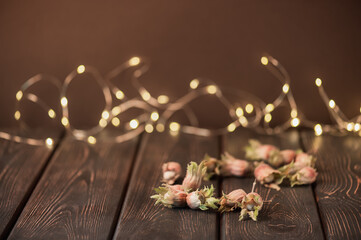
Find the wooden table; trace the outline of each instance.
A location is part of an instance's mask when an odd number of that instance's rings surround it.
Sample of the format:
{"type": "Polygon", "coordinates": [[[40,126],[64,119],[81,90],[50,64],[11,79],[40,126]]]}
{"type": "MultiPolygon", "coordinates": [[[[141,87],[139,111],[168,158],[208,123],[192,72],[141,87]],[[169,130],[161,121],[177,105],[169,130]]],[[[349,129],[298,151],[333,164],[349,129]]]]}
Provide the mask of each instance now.
{"type": "MultiPolygon", "coordinates": [[[[256,134],[250,130],[240,129],[234,133],[224,136],[212,138],[206,138],[180,134],[172,137],[169,133],[144,134],[136,139],[123,143],[116,143],[109,141],[108,132],[103,132],[94,145],[74,140],[71,136],[65,136],[58,139],[54,148],[28,146],[0,139],[0,239],[206,239],[361,239],[361,152],[361,138],[354,136],[339,137],[331,136],[314,137],[313,132],[294,131],[278,136],[268,136],[256,134]],[[256,190],[265,199],[265,205],[260,213],[258,223],[249,220],[238,222],[239,212],[223,214],[185,209],[168,209],[161,206],[154,206],[154,201],[150,197],[153,193],[153,188],[160,185],[162,163],[168,161],[178,161],[184,169],[189,161],[200,161],[205,153],[218,157],[224,150],[242,159],[244,154],[243,149],[249,138],[255,138],[265,143],[274,144],[281,148],[292,148],[315,152],[318,158],[316,166],[319,172],[317,183],[312,186],[303,186],[292,188],[284,186],[279,192],[257,185],[256,190]]],[[[240,188],[250,191],[253,178],[225,178],[210,181],[218,189],[218,194],[240,188]]]]}

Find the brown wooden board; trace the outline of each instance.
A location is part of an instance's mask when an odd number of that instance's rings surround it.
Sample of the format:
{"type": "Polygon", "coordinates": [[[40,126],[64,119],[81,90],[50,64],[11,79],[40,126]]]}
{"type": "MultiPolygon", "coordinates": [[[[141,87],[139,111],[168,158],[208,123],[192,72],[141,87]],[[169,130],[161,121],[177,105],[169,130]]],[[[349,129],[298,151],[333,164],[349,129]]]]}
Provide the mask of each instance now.
{"type": "MultiPolygon", "coordinates": [[[[186,164],[190,161],[200,162],[203,158],[204,154],[208,153],[213,156],[217,156],[219,151],[218,142],[216,138],[205,138],[181,134],[177,136],[171,136],[167,133],[153,133],[145,143],[139,154],[131,180],[114,239],[217,239],[218,232],[217,213],[209,211],[193,210],[186,208],[171,209],[161,206],[154,206],[155,200],[149,197],[155,193],[153,189],[161,185],[161,167],[164,162],[173,161],[179,162],[182,166],[184,174],[186,169],[186,164]]],[[[216,184],[215,180],[204,184],[216,184]]]]}
{"type": "MultiPolygon", "coordinates": [[[[39,179],[54,149],[46,146],[34,146],[22,143],[18,143],[8,140],[0,139],[0,239],[4,238],[8,235],[20,214],[26,202],[39,179]]],[[[32,136],[31,132],[29,132],[25,135],[18,131],[9,131],[15,134],[19,134],[23,136],[32,136]]],[[[35,138],[43,135],[38,132],[34,132],[35,138]]],[[[55,139],[54,145],[58,142],[55,139]]]]}
{"type": "Polygon", "coordinates": [[[52,159],[25,207],[8,239],[105,239],[113,234],[116,221],[119,211],[135,152],[138,139],[122,143],[110,142],[105,138],[100,137],[95,145],[91,145],[86,142],[77,141],[70,137],[65,138],[55,153],[52,159]]]}
{"type": "MultiPolygon", "coordinates": [[[[258,183],[255,190],[260,194],[264,201],[264,205],[258,217],[258,222],[255,222],[249,218],[240,222],[238,220],[239,216],[239,212],[234,212],[223,214],[221,220],[221,239],[322,239],[323,235],[311,186],[290,187],[281,185],[281,191],[272,190],[262,186],[258,183]]],[[[244,153],[243,149],[247,144],[249,139],[253,138],[262,142],[275,145],[281,149],[299,149],[299,134],[295,131],[277,136],[269,136],[257,134],[247,129],[240,129],[233,133],[225,136],[225,150],[239,158],[244,159],[244,153]]],[[[244,178],[223,178],[222,191],[227,193],[235,189],[241,188],[248,192],[252,191],[251,190],[254,177],[248,177],[244,178]]]]}
{"type": "Polygon", "coordinates": [[[312,132],[302,132],[301,136],[306,149],[317,154],[318,159],[316,166],[319,172],[315,186],[315,193],[325,234],[328,239],[361,239],[361,190],[360,186],[361,180],[361,138],[357,136],[352,136],[340,137],[325,135],[316,138],[312,132]]]}

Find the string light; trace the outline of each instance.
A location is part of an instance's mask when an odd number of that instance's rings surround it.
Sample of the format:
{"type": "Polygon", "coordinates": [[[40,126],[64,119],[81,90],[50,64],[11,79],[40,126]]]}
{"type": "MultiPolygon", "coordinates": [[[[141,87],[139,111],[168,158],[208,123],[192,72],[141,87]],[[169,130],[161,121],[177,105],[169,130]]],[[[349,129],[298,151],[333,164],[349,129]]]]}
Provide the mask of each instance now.
{"type": "Polygon", "coordinates": [[[45,142],[48,147],[52,146],[53,144],[53,139],[51,138],[47,138],[45,142]]]}
{"type": "Polygon", "coordinates": [[[108,117],[110,116],[108,111],[103,111],[102,114],[102,118],[106,119],[110,118],[108,117]]]}
{"type": "Polygon", "coordinates": [[[199,80],[197,79],[193,79],[190,83],[190,88],[195,89],[197,88],[199,84],[199,80]]]}
{"type": "Polygon", "coordinates": [[[151,118],[153,121],[157,121],[159,119],[159,115],[158,112],[155,111],[151,113],[151,118]]]}
{"type": "Polygon", "coordinates": [[[112,111],[111,110],[113,116],[116,116],[121,113],[121,108],[118,106],[117,106],[113,108],[112,111]]]}
{"type": "Polygon", "coordinates": [[[154,129],[153,125],[151,124],[146,124],[145,129],[146,132],[148,133],[152,133],[154,129]]]}
{"type": "Polygon", "coordinates": [[[320,78],[316,78],[315,83],[317,87],[320,87],[322,84],[322,80],[320,78]]]}
{"type": "Polygon", "coordinates": [[[210,94],[215,94],[217,91],[217,87],[214,85],[209,85],[207,88],[207,92],[210,94]]]}
{"type": "Polygon", "coordinates": [[[62,97],[61,100],[61,105],[64,107],[66,107],[68,103],[68,101],[66,97],[62,97]]]}
{"type": "Polygon", "coordinates": [[[245,109],[248,114],[252,113],[254,109],[253,105],[249,103],[249,104],[246,105],[245,109]]]}
{"type": "Polygon", "coordinates": [[[353,131],[354,127],[354,123],[350,122],[349,122],[346,127],[347,131],[353,131]]]}
{"type": "Polygon", "coordinates": [[[56,116],[56,115],[53,109],[50,109],[48,112],[49,117],[51,118],[55,118],[56,116]]]}
{"type": "Polygon", "coordinates": [[[322,133],[323,132],[322,127],[320,124],[316,124],[314,127],[315,134],[316,136],[320,136],[322,133]]]}
{"type": "Polygon", "coordinates": [[[180,127],[180,124],[176,122],[172,122],[169,124],[169,128],[170,130],[176,132],[174,131],[179,131],[180,127]]]}
{"type": "Polygon", "coordinates": [[[329,102],[329,107],[333,109],[335,108],[335,101],[331,99],[329,102]]]}
{"type": "Polygon", "coordinates": [[[292,109],[290,114],[292,118],[296,118],[298,114],[297,110],[296,109],[292,109]]]}
{"type": "Polygon", "coordinates": [[[359,123],[355,123],[354,127],[354,131],[356,131],[356,132],[360,130],[361,126],[359,123]]]}
{"type": "Polygon", "coordinates": [[[272,115],[269,113],[267,113],[264,118],[265,123],[266,122],[270,122],[272,119],[272,115]]]}
{"type": "Polygon", "coordinates": [[[139,126],[139,121],[136,119],[132,119],[129,123],[130,128],[135,129],[139,126]]]}
{"type": "Polygon", "coordinates": [[[268,103],[265,109],[266,109],[266,113],[267,111],[268,113],[273,111],[274,109],[274,105],[270,103],[269,105],[268,103]]]}
{"type": "Polygon", "coordinates": [[[124,95],[123,91],[119,90],[117,90],[116,94],[116,98],[120,100],[124,99],[125,95],[124,95]]]}
{"type": "Polygon", "coordinates": [[[261,63],[264,65],[268,65],[268,61],[269,62],[267,57],[263,56],[261,59],[261,63]]]}
{"type": "Polygon", "coordinates": [[[92,144],[92,145],[96,144],[96,140],[97,141],[95,137],[91,136],[90,135],[87,139],[88,143],[92,144]]]}
{"type": "Polygon", "coordinates": [[[79,65],[77,69],[77,73],[80,74],[84,73],[85,71],[85,66],[83,65],[79,65]]]}
{"type": "Polygon", "coordinates": [[[240,107],[239,106],[236,110],[236,114],[239,118],[240,117],[244,115],[244,112],[242,108],[240,107]]]}
{"type": "Polygon", "coordinates": [[[293,118],[291,121],[291,126],[293,127],[297,127],[300,123],[300,119],[296,117],[297,118],[293,118]]]}
{"type": "Polygon", "coordinates": [[[69,122],[68,118],[64,117],[62,117],[61,122],[64,126],[68,126],[69,122]]]}
{"type": "Polygon", "coordinates": [[[129,61],[129,65],[131,66],[135,66],[139,64],[140,62],[140,58],[138,57],[132,57],[129,61]]]}
{"type": "Polygon", "coordinates": [[[143,100],[148,101],[150,100],[151,96],[149,92],[145,90],[144,90],[141,95],[143,99],[143,100]]]}
{"type": "Polygon", "coordinates": [[[240,124],[244,127],[246,127],[248,125],[248,121],[246,117],[242,116],[239,118],[239,120],[240,124]]]}
{"type": "Polygon", "coordinates": [[[282,90],[286,95],[288,93],[289,89],[289,84],[284,84],[282,88],[282,90]]]}
{"type": "Polygon", "coordinates": [[[169,102],[169,97],[165,95],[159,95],[157,99],[158,103],[163,104],[165,104],[169,102]]]}
{"type": "Polygon", "coordinates": [[[113,126],[118,127],[120,125],[120,121],[119,118],[115,117],[113,117],[111,121],[113,125],[113,126]]]}
{"type": "Polygon", "coordinates": [[[102,117],[99,121],[99,126],[103,127],[103,128],[107,126],[107,120],[106,120],[103,118],[102,117]]]}
{"type": "Polygon", "coordinates": [[[16,98],[19,102],[21,100],[23,96],[23,92],[22,91],[18,91],[16,94],[16,98]]]}
{"type": "Polygon", "coordinates": [[[165,129],[164,124],[158,123],[156,126],[156,130],[159,132],[163,132],[165,129]]]}
{"type": "Polygon", "coordinates": [[[228,132],[234,132],[236,128],[236,125],[234,123],[230,123],[232,124],[229,124],[227,128],[228,132]]]}
{"type": "Polygon", "coordinates": [[[20,111],[16,111],[14,115],[14,118],[17,120],[19,120],[21,116],[21,115],[20,111]]]}

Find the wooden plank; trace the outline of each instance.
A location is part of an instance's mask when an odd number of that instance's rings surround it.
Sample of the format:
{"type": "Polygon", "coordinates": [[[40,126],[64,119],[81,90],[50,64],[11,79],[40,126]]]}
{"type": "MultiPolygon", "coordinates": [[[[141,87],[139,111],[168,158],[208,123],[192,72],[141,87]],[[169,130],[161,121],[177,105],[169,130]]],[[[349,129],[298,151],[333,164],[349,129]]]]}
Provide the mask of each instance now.
{"type": "Polygon", "coordinates": [[[361,138],[357,136],[335,137],[337,136],[324,135],[316,138],[312,132],[303,132],[301,136],[306,149],[313,151],[317,154],[318,160],[315,166],[320,169],[315,188],[315,193],[325,234],[328,239],[361,239],[361,188],[359,188],[361,181],[361,138]]]}
{"type": "Polygon", "coordinates": [[[29,200],[8,239],[106,239],[113,233],[124,191],[127,185],[127,181],[136,149],[137,139],[123,143],[116,143],[107,141],[106,136],[100,136],[95,145],[91,145],[86,142],[77,141],[70,137],[66,138],[55,153],[44,174],[29,200]]]}
{"type": "MultiPolygon", "coordinates": [[[[205,138],[181,134],[175,137],[171,136],[167,133],[153,133],[149,138],[137,160],[131,180],[114,239],[216,239],[218,234],[217,212],[193,210],[187,208],[171,209],[160,206],[154,206],[155,201],[149,197],[156,193],[152,190],[161,184],[161,167],[164,162],[173,161],[179,162],[182,166],[184,173],[186,168],[186,164],[190,161],[200,162],[203,158],[204,154],[208,153],[213,156],[218,156],[218,142],[216,138],[205,138]]],[[[213,182],[206,182],[207,185],[216,183],[213,179],[213,182]]]]}
{"type": "MultiPolygon", "coordinates": [[[[16,220],[19,216],[24,206],[40,177],[53,151],[54,150],[45,146],[33,146],[26,144],[13,142],[8,140],[0,139],[0,239],[5,238],[10,232],[16,220]]],[[[19,134],[19,131],[11,131],[15,134],[19,134]]],[[[39,132],[35,132],[34,135],[39,136],[39,132]]],[[[32,136],[31,132],[25,135],[32,136]]],[[[57,140],[53,142],[56,144],[57,140]]]]}
{"type": "MultiPolygon", "coordinates": [[[[322,239],[323,235],[311,186],[302,186],[293,188],[285,186],[281,186],[281,190],[279,191],[269,189],[257,184],[256,191],[264,198],[265,203],[258,217],[258,223],[248,219],[240,222],[238,221],[239,213],[232,212],[227,214],[223,214],[221,220],[221,239],[236,239],[240,238],[245,239],[322,239]]],[[[225,136],[225,150],[239,158],[244,159],[244,153],[243,149],[251,138],[257,139],[263,143],[273,144],[282,149],[299,149],[299,136],[296,131],[277,136],[269,136],[257,134],[247,129],[240,129],[233,133],[225,136]]],[[[235,189],[241,188],[250,193],[254,177],[248,177],[246,178],[224,178],[222,185],[222,191],[229,192],[235,189]]]]}

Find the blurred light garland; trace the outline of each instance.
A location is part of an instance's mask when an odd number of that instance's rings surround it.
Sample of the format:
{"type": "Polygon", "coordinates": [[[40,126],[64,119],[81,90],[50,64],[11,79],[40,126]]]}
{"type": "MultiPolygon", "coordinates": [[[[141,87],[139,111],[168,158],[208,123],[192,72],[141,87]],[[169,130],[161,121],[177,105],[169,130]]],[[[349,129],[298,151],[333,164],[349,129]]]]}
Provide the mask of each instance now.
{"type": "MultiPolygon", "coordinates": [[[[291,90],[290,78],[284,67],[272,56],[268,55],[261,58],[261,62],[282,84],[280,94],[271,103],[266,103],[252,94],[231,88],[221,88],[212,81],[201,78],[197,78],[190,81],[190,91],[174,102],[170,102],[169,97],[165,95],[154,97],[140,82],[141,76],[149,69],[149,65],[142,59],[138,57],[133,57],[110,72],[103,78],[97,70],[90,66],[80,65],[67,76],[63,84],[57,78],[43,74],[39,74],[27,80],[16,94],[16,110],[14,116],[16,120],[21,121],[20,104],[24,99],[37,104],[47,112],[49,118],[59,120],[66,130],[77,139],[86,141],[90,144],[96,144],[97,140],[95,136],[111,123],[116,127],[120,126],[119,115],[130,109],[135,108],[143,110],[142,114],[131,120],[124,127],[126,132],[114,137],[110,137],[109,141],[121,142],[129,140],[144,132],[150,133],[154,131],[162,132],[168,129],[172,135],[176,135],[180,132],[202,136],[219,135],[234,131],[240,126],[254,129],[267,134],[278,134],[292,127],[302,126],[314,129],[316,137],[326,133],[358,132],[361,137],[360,127],[361,115],[350,119],[345,116],[334,100],[328,97],[323,87],[322,81],[319,77],[314,81],[324,102],[335,124],[322,124],[307,119],[298,108],[291,90]],[[92,75],[102,90],[105,101],[105,106],[102,112],[99,124],[88,130],[76,129],[71,125],[66,94],[70,83],[79,75],[87,72],[92,75]],[[199,127],[197,116],[187,104],[204,95],[215,95],[228,111],[232,121],[223,128],[215,129],[208,129],[199,127]],[[51,82],[59,91],[59,100],[62,112],[59,114],[45,102],[26,89],[43,81],[51,82]],[[130,98],[120,89],[110,81],[129,69],[132,70],[131,82],[141,96],[130,98]],[[272,128],[268,125],[272,120],[272,112],[282,105],[285,101],[290,107],[290,116],[288,120],[272,128]],[[191,125],[181,125],[176,122],[170,122],[170,118],[178,111],[184,111],[191,125]],[[229,94],[235,96],[240,100],[233,104],[224,96],[229,94]],[[122,102],[114,106],[112,97],[122,102]]],[[[51,148],[54,142],[52,138],[40,139],[23,137],[5,132],[0,132],[0,138],[31,145],[45,145],[51,148]]]]}

